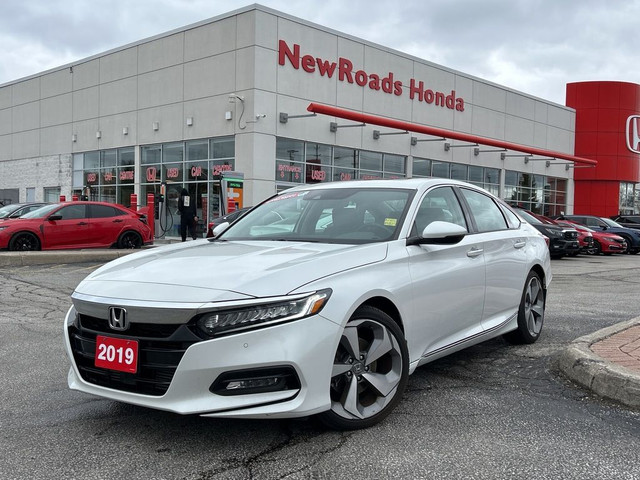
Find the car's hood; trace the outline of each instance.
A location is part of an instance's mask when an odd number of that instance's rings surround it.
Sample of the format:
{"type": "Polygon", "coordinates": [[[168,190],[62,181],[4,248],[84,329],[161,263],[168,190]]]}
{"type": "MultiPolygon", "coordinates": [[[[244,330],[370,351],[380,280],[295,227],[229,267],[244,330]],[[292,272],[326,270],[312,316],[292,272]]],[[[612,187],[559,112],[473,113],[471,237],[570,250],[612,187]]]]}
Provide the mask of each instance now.
{"type": "Polygon", "coordinates": [[[211,242],[205,240],[152,249],[124,257],[109,263],[94,272],[78,285],[76,292],[84,295],[132,300],[144,300],[162,302],[206,302],[230,300],[251,297],[260,297],[286,294],[314,280],[342,271],[383,260],[387,252],[387,244],[346,245],[294,242],[240,242],[211,242]]]}

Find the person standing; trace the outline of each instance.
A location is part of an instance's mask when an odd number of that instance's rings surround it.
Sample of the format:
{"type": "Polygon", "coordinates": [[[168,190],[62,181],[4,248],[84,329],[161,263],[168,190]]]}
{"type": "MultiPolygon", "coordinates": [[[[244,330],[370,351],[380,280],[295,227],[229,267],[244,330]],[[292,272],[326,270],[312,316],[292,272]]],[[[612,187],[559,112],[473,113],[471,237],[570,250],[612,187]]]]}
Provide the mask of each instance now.
{"type": "Polygon", "coordinates": [[[195,201],[191,197],[187,189],[183,188],[181,192],[178,204],[178,207],[181,217],[180,233],[181,231],[182,242],[186,241],[187,229],[189,230],[189,234],[194,241],[196,238],[196,223],[198,219],[197,214],[195,201]]]}

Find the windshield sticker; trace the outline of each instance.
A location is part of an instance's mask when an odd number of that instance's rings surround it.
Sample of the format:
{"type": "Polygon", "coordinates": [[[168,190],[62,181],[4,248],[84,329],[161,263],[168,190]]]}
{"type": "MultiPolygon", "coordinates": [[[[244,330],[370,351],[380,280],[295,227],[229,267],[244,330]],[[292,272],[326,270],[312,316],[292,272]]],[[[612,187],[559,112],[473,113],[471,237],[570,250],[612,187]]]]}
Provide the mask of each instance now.
{"type": "Polygon", "coordinates": [[[384,222],[384,226],[390,226],[395,227],[397,224],[397,219],[395,218],[385,218],[384,222]]]}
{"type": "Polygon", "coordinates": [[[308,193],[308,191],[304,191],[302,192],[298,192],[286,193],[275,197],[271,199],[264,203],[270,203],[289,199],[298,197],[302,197],[308,193]]]}

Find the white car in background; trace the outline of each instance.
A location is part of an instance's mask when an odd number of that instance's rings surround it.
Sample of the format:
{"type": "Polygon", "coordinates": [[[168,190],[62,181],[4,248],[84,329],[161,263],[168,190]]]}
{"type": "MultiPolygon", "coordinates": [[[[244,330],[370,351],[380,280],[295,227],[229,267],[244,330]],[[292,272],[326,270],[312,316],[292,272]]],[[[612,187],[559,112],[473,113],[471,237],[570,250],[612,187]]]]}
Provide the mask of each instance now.
{"type": "Polygon", "coordinates": [[[299,186],[266,200],[229,227],[227,223],[216,227],[216,238],[156,248],[118,259],[96,270],[77,286],[65,322],[65,344],[71,363],[67,383],[74,389],[118,401],[180,413],[212,417],[277,418],[317,415],[331,428],[350,429],[369,427],[386,417],[400,401],[409,376],[417,367],[458,350],[501,335],[511,342],[532,343],[538,339],[543,323],[547,288],[551,279],[549,252],[544,237],[495,197],[471,184],[444,179],[408,179],[346,182],[299,186]]]}

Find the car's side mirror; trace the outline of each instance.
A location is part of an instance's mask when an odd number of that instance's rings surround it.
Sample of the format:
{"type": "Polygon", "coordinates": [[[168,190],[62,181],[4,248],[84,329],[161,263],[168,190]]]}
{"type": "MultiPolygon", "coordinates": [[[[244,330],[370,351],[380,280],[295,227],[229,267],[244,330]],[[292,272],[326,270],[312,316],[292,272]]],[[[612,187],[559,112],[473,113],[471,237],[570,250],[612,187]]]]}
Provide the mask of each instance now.
{"type": "Polygon", "coordinates": [[[230,224],[229,222],[223,222],[215,227],[212,232],[214,239],[218,236],[228,228],[230,224]]]}
{"type": "Polygon", "coordinates": [[[460,242],[468,232],[464,227],[450,222],[438,221],[434,221],[425,227],[422,233],[417,237],[412,237],[407,240],[407,245],[434,244],[454,244],[460,242]]]}
{"type": "Polygon", "coordinates": [[[63,218],[62,215],[58,214],[54,214],[47,217],[47,220],[52,221],[60,220],[63,218]]]}

